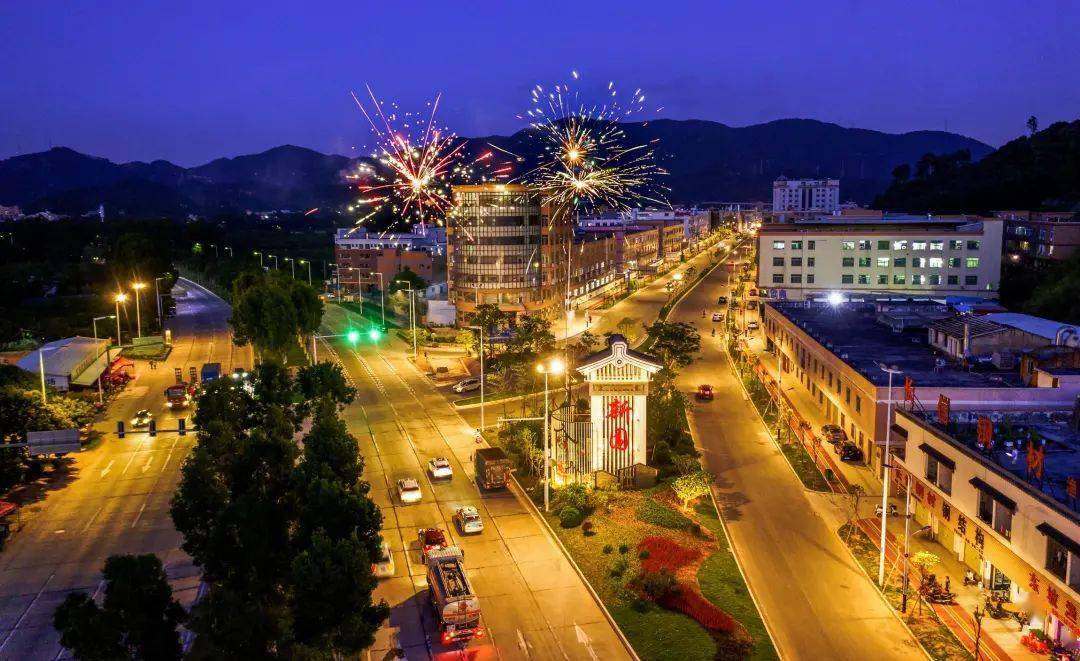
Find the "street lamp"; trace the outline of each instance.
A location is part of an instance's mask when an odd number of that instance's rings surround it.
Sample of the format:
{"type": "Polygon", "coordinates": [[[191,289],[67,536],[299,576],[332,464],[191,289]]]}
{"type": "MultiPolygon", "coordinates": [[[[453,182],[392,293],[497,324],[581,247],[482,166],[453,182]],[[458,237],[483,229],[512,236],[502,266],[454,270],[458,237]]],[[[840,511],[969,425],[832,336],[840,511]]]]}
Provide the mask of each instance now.
{"type": "Polygon", "coordinates": [[[230,258],[234,258],[234,256],[233,249],[229,246],[224,246],[224,250],[226,251],[230,258]]]}
{"type": "Polygon", "coordinates": [[[384,277],[382,272],[372,272],[370,276],[377,276],[379,281],[381,314],[382,321],[382,325],[384,328],[386,324],[385,315],[385,294],[384,277]]]}
{"type": "Polygon", "coordinates": [[[415,291],[411,288],[411,284],[410,286],[401,290],[408,292],[409,298],[410,320],[410,325],[412,337],[413,349],[413,360],[417,360],[417,343],[415,323],[414,300],[415,291]]]}
{"type": "Polygon", "coordinates": [[[479,332],[480,348],[480,387],[481,419],[480,426],[481,432],[485,427],[485,385],[486,380],[484,366],[484,358],[483,327],[476,325],[465,326],[470,329],[475,329],[479,332]]]}
{"type": "Polygon", "coordinates": [[[135,295],[137,318],[137,337],[141,338],[141,325],[140,302],[140,293],[142,289],[146,288],[146,284],[142,282],[132,282],[132,287],[135,291],[135,295]]]}
{"type": "Polygon", "coordinates": [[[295,280],[295,260],[290,257],[285,257],[284,260],[290,263],[291,271],[291,277],[295,280]]]}
{"type": "MultiPolygon", "coordinates": [[[[93,331],[95,342],[95,348],[98,337],[96,327],[96,322],[99,320],[109,319],[114,318],[115,315],[107,315],[105,316],[95,317],[92,319],[93,331]]],[[[98,382],[99,400],[99,405],[103,403],[103,388],[101,380],[101,375],[99,374],[97,381],[98,382]]],[[[106,362],[107,366],[111,362],[111,358],[109,354],[109,348],[107,344],[106,349],[106,362]]]]}
{"type": "Polygon", "coordinates": [[[279,266],[278,257],[276,256],[271,254],[266,256],[274,260],[274,270],[278,270],[279,266]]]}
{"type": "Polygon", "coordinates": [[[116,309],[117,339],[118,346],[122,345],[121,336],[120,317],[119,306],[127,300],[127,295],[122,292],[118,292],[114,298],[116,309]]]}
{"type": "Polygon", "coordinates": [[[885,443],[883,457],[883,484],[880,543],[881,547],[879,559],[878,578],[879,585],[884,589],[885,569],[886,527],[888,505],[889,485],[891,463],[889,457],[889,449],[892,421],[892,383],[893,375],[903,373],[898,367],[879,364],[879,368],[888,374],[888,386],[885,443]]]}
{"type": "Polygon", "coordinates": [[[158,281],[165,280],[169,276],[159,276],[154,279],[155,293],[156,305],[160,330],[164,335],[164,326],[161,302],[161,298],[158,281]]]}
{"type": "Polygon", "coordinates": [[[549,374],[559,375],[563,373],[565,365],[561,359],[553,358],[548,364],[540,363],[536,366],[537,372],[544,374],[544,503],[545,512],[549,512],[550,454],[550,416],[549,393],[549,374]]]}
{"type": "Polygon", "coordinates": [[[219,259],[219,254],[218,247],[216,244],[209,244],[215,251],[215,259],[219,259]]]}
{"type": "Polygon", "coordinates": [[[310,287],[312,283],[311,270],[311,261],[302,259],[298,261],[301,264],[306,264],[307,268],[308,283],[310,287]]]}
{"type": "Polygon", "coordinates": [[[38,348],[40,379],[42,403],[43,405],[47,404],[46,385],[43,354],[46,350],[51,351],[55,351],[61,347],[45,347],[43,346],[38,348]]]}
{"type": "Polygon", "coordinates": [[[253,255],[258,255],[259,259],[260,267],[264,269],[263,254],[263,253],[259,251],[253,251],[253,255]]]}
{"type": "Polygon", "coordinates": [[[347,338],[350,343],[354,345],[359,341],[360,335],[359,330],[351,328],[344,333],[323,335],[312,334],[312,361],[313,365],[317,364],[317,339],[329,339],[343,337],[347,338]]]}

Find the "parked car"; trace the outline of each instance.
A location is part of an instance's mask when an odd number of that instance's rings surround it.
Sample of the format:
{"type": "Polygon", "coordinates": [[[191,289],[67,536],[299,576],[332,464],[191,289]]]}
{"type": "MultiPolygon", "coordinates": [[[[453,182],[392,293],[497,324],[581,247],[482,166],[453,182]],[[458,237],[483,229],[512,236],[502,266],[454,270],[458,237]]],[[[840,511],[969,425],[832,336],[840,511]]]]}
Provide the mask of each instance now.
{"type": "Polygon", "coordinates": [[[715,312],[714,312],[712,316],[712,321],[715,322],[719,322],[723,320],[723,316],[721,313],[715,312]]]}
{"type": "Polygon", "coordinates": [[[372,563],[372,573],[377,578],[385,578],[392,577],[395,572],[395,565],[391,551],[388,543],[384,541],[380,546],[380,556],[376,561],[372,563]]]}
{"type": "Polygon", "coordinates": [[[695,395],[697,400],[704,401],[711,401],[714,397],[713,387],[707,383],[699,385],[695,395]]]}
{"type": "Polygon", "coordinates": [[[453,519],[459,530],[462,534],[480,534],[483,530],[483,522],[477,509],[472,506],[467,506],[456,509],[453,519]]]}
{"type": "Polygon", "coordinates": [[[481,382],[479,378],[473,377],[460,381],[452,387],[452,390],[457,393],[471,392],[477,390],[481,387],[481,382]]]}
{"type": "Polygon", "coordinates": [[[148,409],[142,409],[137,412],[131,420],[131,426],[136,428],[141,427],[147,427],[154,418],[153,414],[148,409]]]}
{"type": "Polygon", "coordinates": [[[843,429],[836,425],[830,424],[822,425],[821,434],[825,440],[834,446],[847,440],[847,436],[843,429]]]}
{"type": "Polygon", "coordinates": [[[413,478],[404,478],[397,481],[398,494],[402,504],[417,503],[422,500],[422,493],[418,481],[413,478]]]}
{"type": "Polygon", "coordinates": [[[720,305],[726,304],[728,300],[726,296],[720,295],[717,300],[717,304],[720,305]]]}
{"type": "Polygon", "coordinates": [[[747,329],[750,330],[757,330],[759,327],[759,322],[755,321],[751,321],[747,323],[747,329]]]}
{"type": "Polygon", "coordinates": [[[848,461],[860,461],[863,457],[862,450],[856,445],[849,442],[840,444],[839,448],[839,452],[841,460],[848,461]]]}
{"type": "Polygon", "coordinates": [[[446,548],[448,544],[445,532],[441,529],[437,528],[422,528],[418,530],[418,542],[422,561],[427,559],[427,556],[430,551],[446,548]]]}
{"type": "Polygon", "coordinates": [[[443,457],[436,457],[429,460],[428,465],[428,469],[430,476],[434,479],[450,479],[453,475],[452,467],[449,461],[443,457]]]}

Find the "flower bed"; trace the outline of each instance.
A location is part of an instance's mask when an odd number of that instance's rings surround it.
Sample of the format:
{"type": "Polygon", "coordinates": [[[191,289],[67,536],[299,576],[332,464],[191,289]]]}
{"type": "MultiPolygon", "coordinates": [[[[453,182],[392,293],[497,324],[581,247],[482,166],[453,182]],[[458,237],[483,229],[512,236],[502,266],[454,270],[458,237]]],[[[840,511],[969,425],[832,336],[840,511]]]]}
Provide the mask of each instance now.
{"type": "Polygon", "coordinates": [[[662,605],[686,614],[710,631],[717,631],[727,633],[734,632],[738,625],[729,615],[704,597],[696,588],[680,582],[680,590],[675,594],[665,599],[662,605]]]}
{"type": "Polygon", "coordinates": [[[638,545],[638,551],[648,551],[648,556],[643,558],[640,563],[643,570],[647,572],[658,572],[665,569],[674,573],[678,569],[697,560],[701,555],[698,550],[686,548],[669,538],[654,536],[647,536],[638,545]]]}

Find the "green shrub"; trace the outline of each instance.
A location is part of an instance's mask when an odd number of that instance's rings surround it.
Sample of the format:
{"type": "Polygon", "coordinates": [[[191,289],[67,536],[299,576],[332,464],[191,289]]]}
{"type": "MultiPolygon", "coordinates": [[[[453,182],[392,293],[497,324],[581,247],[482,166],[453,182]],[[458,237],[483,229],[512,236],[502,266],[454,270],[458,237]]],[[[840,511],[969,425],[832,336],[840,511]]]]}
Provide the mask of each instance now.
{"type": "Polygon", "coordinates": [[[678,592],[678,586],[674,576],[669,570],[662,570],[658,572],[644,572],[639,576],[638,583],[645,594],[654,601],[660,601],[678,592]]]}
{"type": "Polygon", "coordinates": [[[593,528],[594,524],[590,521],[586,520],[581,524],[583,535],[590,536],[594,534],[593,528]]]}
{"type": "Polygon", "coordinates": [[[625,554],[627,553],[629,549],[629,545],[625,543],[619,545],[619,549],[618,549],[620,554],[625,554]]]}
{"type": "Polygon", "coordinates": [[[648,548],[644,548],[639,551],[638,557],[643,560],[648,559],[651,554],[648,548]]]}
{"type": "Polygon", "coordinates": [[[564,486],[556,491],[556,502],[563,508],[569,507],[584,512],[588,512],[588,490],[583,484],[575,483],[564,486]]]}
{"type": "Polygon", "coordinates": [[[613,552],[614,548],[611,544],[605,544],[603,548],[602,547],[602,552],[605,554],[610,554],[613,552]]]}
{"type": "Polygon", "coordinates": [[[618,557],[612,564],[609,574],[613,578],[621,578],[625,573],[628,567],[628,563],[626,559],[622,557],[618,557]]]}
{"type": "Polygon", "coordinates": [[[636,516],[640,521],[665,528],[680,530],[685,529],[690,525],[691,521],[680,513],[668,507],[662,505],[650,498],[646,498],[636,512],[636,516]]]}
{"type": "Polygon", "coordinates": [[[652,460],[650,463],[654,466],[664,466],[671,463],[672,458],[670,445],[664,441],[658,441],[654,446],[652,456],[652,460]]]}
{"type": "Polygon", "coordinates": [[[581,524],[584,518],[584,516],[580,510],[573,507],[568,506],[561,509],[559,514],[560,524],[563,528],[572,528],[581,524]]]}

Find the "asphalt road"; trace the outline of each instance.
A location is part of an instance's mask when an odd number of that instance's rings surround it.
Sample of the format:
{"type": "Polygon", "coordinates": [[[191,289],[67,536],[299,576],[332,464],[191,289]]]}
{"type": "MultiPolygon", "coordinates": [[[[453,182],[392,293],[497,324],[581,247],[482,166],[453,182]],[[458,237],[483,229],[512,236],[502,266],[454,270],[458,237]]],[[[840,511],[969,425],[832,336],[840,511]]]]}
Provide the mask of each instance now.
{"type": "MultiPolygon", "coordinates": [[[[52,627],[53,610],[74,590],[96,594],[102,587],[100,572],[107,556],[122,553],[157,553],[164,563],[176,596],[187,606],[195,599],[199,581],[198,571],[180,547],[181,536],[173,526],[169,512],[171,496],[180,478],[180,467],[195,441],[194,433],[181,437],[174,432],[160,431],[154,439],[143,433],[128,433],[123,440],[108,432],[99,447],[77,454],[66,474],[57,474],[36,500],[22,509],[22,528],[13,534],[0,555],[0,659],[53,659],[63,656],[58,634],[52,627]]],[[[140,360],[136,379],[112,402],[104,419],[96,425],[107,432],[115,431],[115,420],[129,420],[137,410],[145,408],[155,413],[159,429],[176,428],[175,417],[164,406],[163,388],[174,382],[173,367],[199,367],[210,360],[221,362],[223,370],[250,365],[250,350],[234,348],[228,327],[229,306],[192,283],[181,281],[174,290],[178,315],[169,322],[175,346],[168,360],[152,371],[140,360]]]]}
{"type": "Polygon", "coordinates": [[[716,476],[715,491],[736,552],[782,656],[787,659],[873,659],[877,660],[922,658],[923,654],[911,636],[894,616],[832,530],[815,509],[805,489],[765,431],[730,370],[720,343],[723,324],[711,322],[712,312],[718,310],[717,297],[729,289],[727,268],[721,266],[702,282],[673,313],[670,319],[695,324],[702,337],[702,357],[680,375],[679,386],[691,396],[699,383],[713,384],[716,398],[711,402],[694,404],[690,418],[709,470],[716,476]],[[709,333],[715,324],[716,339],[709,333]]]}
{"type": "MultiPolygon", "coordinates": [[[[393,551],[396,575],[381,581],[375,597],[386,599],[393,609],[388,624],[382,628],[367,658],[384,659],[390,650],[401,647],[410,659],[465,658],[458,649],[440,646],[426,588],[426,577],[416,541],[419,527],[441,527],[465,552],[466,573],[480,601],[485,637],[471,641],[465,650],[469,659],[620,659],[629,657],[608,621],[565,556],[516,490],[481,493],[473,482],[472,454],[477,446],[472,429],[408,359],[409,347],[392,335],[374,345],[365,338],[355,347],[338,337],[320,345],[319,359],[339,359],[359,391],[358,401],[346,408],[345,417],[351,432],[357,436],[365,462],[364,478],[372,484],[371,495],[384,514],[383,536],[393,551]],[[471,504],[479,509],[486,528],[480,535],[461,536],[451,523],[455,508],[471,504]],[[422,503],[403,505],[397,495],[396,480],[406,477],[418,478],[423,492],[422,503]],[[446,456],[454,467],[452,480],[431,481],[425,469],[429,457],[446,456]]],[[[326,329],[337,334],[348,324],[341,309],[331,305],[324,320],[326,329]]]]}

